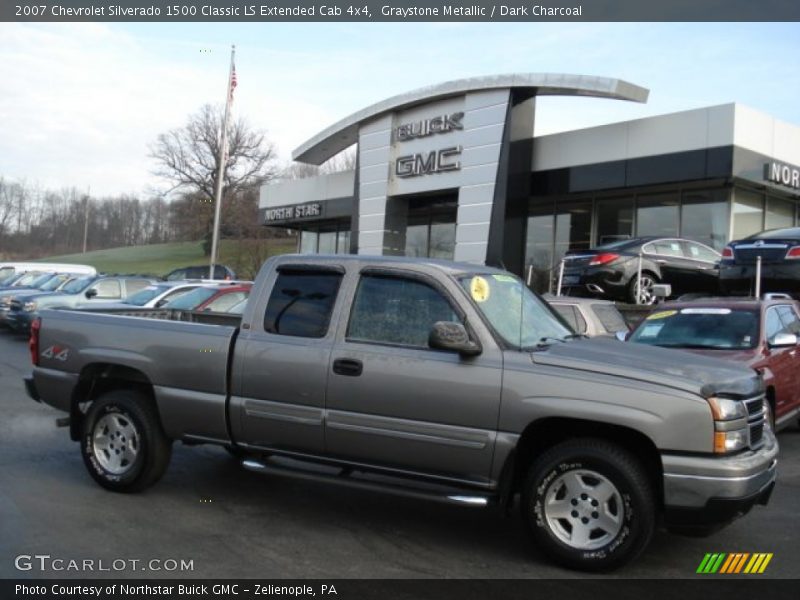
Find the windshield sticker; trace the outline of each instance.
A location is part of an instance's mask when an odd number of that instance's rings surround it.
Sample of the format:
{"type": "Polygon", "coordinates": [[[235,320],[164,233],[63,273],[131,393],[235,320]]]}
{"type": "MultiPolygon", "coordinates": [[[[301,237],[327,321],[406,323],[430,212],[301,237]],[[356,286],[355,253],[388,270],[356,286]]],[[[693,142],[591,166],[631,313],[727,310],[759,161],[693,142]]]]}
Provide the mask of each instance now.
{"type": "Polygon", "coordinates": [[[489,299],[490,293],[490,289],[489,284],[486,279],[480,276],[474,276],[470,283],[470,292],[472,297],[475,302],[482,303],[489,299]]]}
{"type": "Polygon", "coordinates": [[[645,319],[649,321],[667,318],[673,316],[679,312],[676,310],[668,310],[656,312],[650,315],[645,319]]]}
{"type": "Polygon", "coordinates": [[[686,308],[681,310],[681,314],[692,314],[723,315],[727,315],[732,313],[731,309],[727,308],[686,308]]]}
{"type": "Polygon", "coordinates": [[[512,276],[508,275],[493,275],[493,278],[497,281],[507,283],[516,283],[517,280],[512,276]]]}
{"type": "Polygon", "coordinates": [[[664,323],[646,323],[641,329],[637,336],[638,339],[656,338],[661,330],[664,326],[664,323]]]}

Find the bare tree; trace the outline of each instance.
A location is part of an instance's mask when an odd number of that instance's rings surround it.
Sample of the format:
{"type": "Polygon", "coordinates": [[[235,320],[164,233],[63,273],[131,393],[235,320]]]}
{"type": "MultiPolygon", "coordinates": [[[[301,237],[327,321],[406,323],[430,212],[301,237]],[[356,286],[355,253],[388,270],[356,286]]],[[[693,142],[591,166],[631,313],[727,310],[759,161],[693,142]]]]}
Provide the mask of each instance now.
{"type": "MultiPolygon", "coordinates": [[[[160,135],[150,149],[150,155],[158,164],[155,174],[173,183],[170,191],[177,190],[200,193],[208,202],[213,202],[221,154],[220,133],[223,111],[221,107],[205,105],[196,114],[191,115],[184,126],[160,135]]],[[[231,124],[228,135],[229,151],[223,175],[223,199],[242,190],[255,188],[275,175],[275,151],[264,132],[251,129],[244,119],[238,119],[231,124]]]]}

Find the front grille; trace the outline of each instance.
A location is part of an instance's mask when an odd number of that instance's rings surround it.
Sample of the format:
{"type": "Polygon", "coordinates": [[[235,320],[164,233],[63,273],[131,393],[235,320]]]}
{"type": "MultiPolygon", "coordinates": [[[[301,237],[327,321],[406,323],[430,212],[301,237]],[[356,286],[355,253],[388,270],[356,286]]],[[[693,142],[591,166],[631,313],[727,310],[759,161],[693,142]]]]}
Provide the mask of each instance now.
{"type": "Polygon", "coordinates": [[[744,400],[748,415],[748,424],[750,439],[750,449],[758,449],[764,443],[763,436],[766,413],[764,409],[764,396],[761,395],[756,397],[744,400]]]}
{"type": "Polygon", "coordinates": [[[12,311],[18,311],[22,309],[22,302],[15,300],[11,302],[10,307],[12,311]]]}

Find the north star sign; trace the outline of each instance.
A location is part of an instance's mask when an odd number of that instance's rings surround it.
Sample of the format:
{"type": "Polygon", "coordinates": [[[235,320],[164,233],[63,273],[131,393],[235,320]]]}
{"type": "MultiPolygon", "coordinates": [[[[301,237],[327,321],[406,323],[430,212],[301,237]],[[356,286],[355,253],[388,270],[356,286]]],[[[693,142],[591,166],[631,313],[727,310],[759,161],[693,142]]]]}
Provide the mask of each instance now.
{"type": "Polygon", "coordinates": [[[283,221],[288,221],[306,218],[319,217],[323,211],[320,203],[316,202],[268,209],[265,212],[264,222],[269,223],[283,221]]]}
{"type": "Polygon", "coordinates": [[[764,165],[764,179],[776,183],[795,189],[800,189],[800,167],[793,166],[773,161],[764,165]]]}

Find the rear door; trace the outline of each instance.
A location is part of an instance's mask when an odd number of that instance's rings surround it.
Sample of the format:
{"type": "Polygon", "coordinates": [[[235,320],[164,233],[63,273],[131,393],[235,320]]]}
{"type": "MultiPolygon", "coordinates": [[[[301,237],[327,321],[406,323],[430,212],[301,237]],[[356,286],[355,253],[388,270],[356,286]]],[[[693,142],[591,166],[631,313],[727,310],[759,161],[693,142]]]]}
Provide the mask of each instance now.
{"type": "Polygon", "coordinates": [[[672,239],[663,239],[654,241],[644,246],[644,250],[648,258],[657,264],[661,273],[662,282],[670,284],[674,295],[693,291],[696,284],[695,264],[686,258],[680,240],[672,239]]]}
{"type": "Polygon", "coordinates": [[[686,240],[682,242],[683,250],[694,271],[690,275],[690,281],[691,291],[702,292],[712,294],[717,293],[719,288],[719,267],[720,255],[710,248],[700,243],[686,240]]]}
{"type": "Polygon", "coordinates": [[[482,355],[466,358],[457,353],[428,348],[428,336],[436,321],[464,321],[464,315],[445,288],[437,281],[422,274],[383,269],[361,271],[349,317],[342,325],[330,360],[327,404],[326,445],[328,454],[354,461],[382,465],[386,467],[483,482],[489,478],[499,410],[502,367],[502,357],[498,349],[485,343],[482,355]]]}
{"type": "Polygon", "coordinates": [[[266,289],[271,290],[265,303],[257,298],[252,322],[244,323],[241,335],[235,346],[234,363],[234,386],[231,403],[232,427],[234,438],[249,445],[302,453],[321,454],[324,450],[323,418],[325,405],[325,393],[334,334],[331,325],[344,272],[343,268],[320,266],[313,267],[284,265],[270,275],[266,289]]]}

